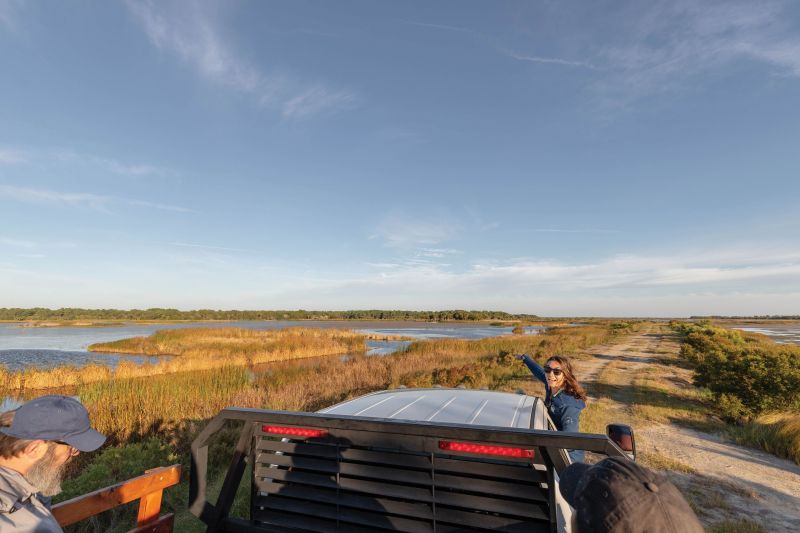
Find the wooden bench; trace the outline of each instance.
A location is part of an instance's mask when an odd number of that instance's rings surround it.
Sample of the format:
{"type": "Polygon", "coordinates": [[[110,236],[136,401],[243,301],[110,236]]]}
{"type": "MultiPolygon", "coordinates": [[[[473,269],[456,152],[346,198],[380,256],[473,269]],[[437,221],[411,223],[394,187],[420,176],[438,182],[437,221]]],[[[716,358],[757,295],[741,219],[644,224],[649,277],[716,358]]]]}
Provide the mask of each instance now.
{"type": "Polygon", "coordinates": [[[144,475],[56,504],[52,509],[53,515],[62,527],[75,523],[127,503],[140,500],[136,526],[130,533],[169,533],[173,531],[174,515],[171,513],[160,516],[162,497],[164,488],[176,485],[180,482],[181,465],[177,464],[172,466],[156,468],[146,471],[144,475]]]}

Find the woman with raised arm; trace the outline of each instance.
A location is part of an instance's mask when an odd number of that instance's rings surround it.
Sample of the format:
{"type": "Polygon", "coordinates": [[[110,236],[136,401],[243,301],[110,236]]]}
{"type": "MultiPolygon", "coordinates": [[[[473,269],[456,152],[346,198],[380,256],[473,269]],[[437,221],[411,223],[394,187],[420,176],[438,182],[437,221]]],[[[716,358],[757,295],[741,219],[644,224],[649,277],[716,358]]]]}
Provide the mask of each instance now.
{"type": "MultiPolygon", "coordinates": [[[[566,356],[555,355],[548,358],[543,367],[527,355],[516,356],[528,367],[535,377],[546,386],[545,405],[551,418],[559,431],[579,432],[579,419],[581,411],[585,408],[587,395],[575,377],[569,360],[566,356]]],[[[569,455],[573,462],[583,461],[584,452],[580,450],[570,450],[569,455]]]]}

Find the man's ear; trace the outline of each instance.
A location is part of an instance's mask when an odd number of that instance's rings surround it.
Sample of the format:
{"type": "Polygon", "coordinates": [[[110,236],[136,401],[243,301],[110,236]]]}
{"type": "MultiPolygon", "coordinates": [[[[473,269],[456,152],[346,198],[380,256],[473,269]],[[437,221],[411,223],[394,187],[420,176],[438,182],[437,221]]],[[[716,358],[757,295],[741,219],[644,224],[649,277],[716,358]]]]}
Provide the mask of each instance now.
{"type": "Polygon", "coordinates": [[[37,460],[41,458],[46,454],[48,449],[48,445],[47,441],[41,440],[33,440],[24,448],[23,453],[29,458],[33,460],[37,460]]]}

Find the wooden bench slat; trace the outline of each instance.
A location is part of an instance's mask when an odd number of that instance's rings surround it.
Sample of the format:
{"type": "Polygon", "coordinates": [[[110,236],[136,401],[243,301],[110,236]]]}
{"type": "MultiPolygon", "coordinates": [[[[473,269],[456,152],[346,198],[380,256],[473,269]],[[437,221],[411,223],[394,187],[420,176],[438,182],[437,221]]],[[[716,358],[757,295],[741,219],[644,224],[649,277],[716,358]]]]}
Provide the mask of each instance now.
{"type": "Polygon", "coordinates": [[[54,505],[52,509],[53,515],[62,527],[90,517],[123,504],[137,500],[152,493],[161,491],[180,482],[181,466],[180,464],[167,467],[157,468],[141,476],[54,505]]]}

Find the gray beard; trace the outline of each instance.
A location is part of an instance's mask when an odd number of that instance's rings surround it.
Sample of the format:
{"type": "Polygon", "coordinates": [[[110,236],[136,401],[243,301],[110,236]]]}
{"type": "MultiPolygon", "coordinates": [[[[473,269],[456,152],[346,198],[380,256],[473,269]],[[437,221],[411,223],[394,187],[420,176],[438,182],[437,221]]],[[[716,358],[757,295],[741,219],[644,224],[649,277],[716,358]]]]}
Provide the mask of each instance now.
{"type": "Polygon", "coordinates": [[[33,464],[24,477],[32,485],[43,495],[50,497],[60,493],[62,489],[61,486],[67,462],[60,465],[56,465],[55,448],[52,443],[48,443],[48,450],[45,455],[33,464]]]}

